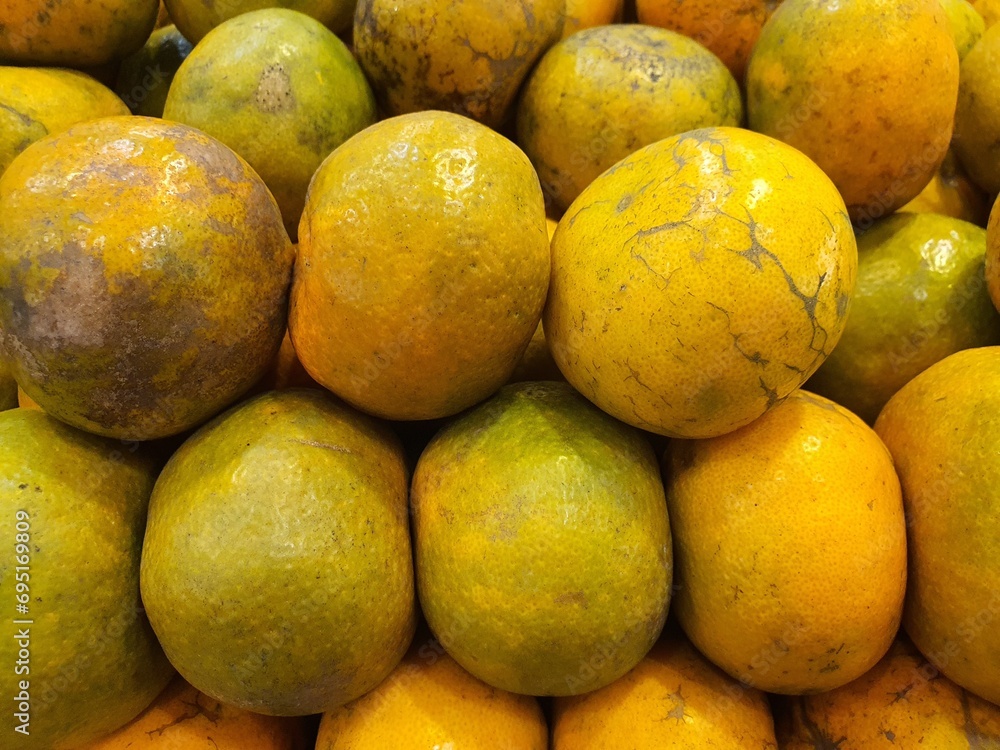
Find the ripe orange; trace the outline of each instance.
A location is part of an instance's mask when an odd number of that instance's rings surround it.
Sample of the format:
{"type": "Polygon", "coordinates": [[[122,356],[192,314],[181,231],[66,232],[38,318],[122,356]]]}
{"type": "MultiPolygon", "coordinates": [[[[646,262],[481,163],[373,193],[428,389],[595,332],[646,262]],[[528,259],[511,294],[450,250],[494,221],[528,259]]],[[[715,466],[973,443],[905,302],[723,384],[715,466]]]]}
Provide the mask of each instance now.
{"type": "Polygon", "coordinates": [[[668,450],[668,505],[674,530],[678,589],[675,608],[680,624],[701,652],[736,679],[769,692],[800,694],[833,689],[861,676],[886,653],[899,627],[906,581],[906,535],[900,487],[890,455],[873,430],[852,413],[821,397],[799,390],[762,417],[738,431],[713,439],[673,442],[668,450]]]}

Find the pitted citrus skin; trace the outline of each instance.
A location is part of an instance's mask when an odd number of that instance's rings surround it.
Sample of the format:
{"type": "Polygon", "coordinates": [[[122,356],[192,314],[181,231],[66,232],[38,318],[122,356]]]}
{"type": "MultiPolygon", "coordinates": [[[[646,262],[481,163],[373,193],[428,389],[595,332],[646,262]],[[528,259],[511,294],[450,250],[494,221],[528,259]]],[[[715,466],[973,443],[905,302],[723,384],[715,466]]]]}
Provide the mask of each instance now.
{"type": "Polygon", "coordinates": [[[560,222],[552,243],[552,281],[544,315],[545,331],[557,363],[570,382],[602,409],[635,426],[671,437],[705,437],[722,434],[749,423],[801,385],[832,351],[843,329],[855,280],[857,260],[855,239],[843,202],[830,180],[802,153],[765,136],[733,128],[697,130],[655,143],[630,155],[592,183],[570,207],[560,222]]]}
{"type": "Polygon", "coordinates": [[[204,421],[244,393],[262,375],[281,344],[294,251],[267,187],[246,163],[224,145],[190,127],[147,118],[125,117],[91,121],[34,144],[17,158],[0,179],[0,328],[16,381],[49,414],[91,433],[141,441],[175,434],[204,421]]]}

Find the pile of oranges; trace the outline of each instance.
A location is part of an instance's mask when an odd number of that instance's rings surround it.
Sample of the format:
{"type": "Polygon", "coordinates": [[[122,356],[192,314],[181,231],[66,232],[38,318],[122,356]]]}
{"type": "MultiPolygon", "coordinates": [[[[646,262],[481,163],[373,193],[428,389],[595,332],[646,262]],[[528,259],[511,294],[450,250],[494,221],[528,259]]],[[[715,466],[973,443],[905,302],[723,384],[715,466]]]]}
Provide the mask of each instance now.
{"type": "Polygon", "coordinates": [[[5,698],[0,747],[314,750],[1000,748],[1000,206],[1000,4],[992,0],[298,0],[292,4],[251,0],[10,0],[0,8],[0,533],[0,684],[5,698]]]}

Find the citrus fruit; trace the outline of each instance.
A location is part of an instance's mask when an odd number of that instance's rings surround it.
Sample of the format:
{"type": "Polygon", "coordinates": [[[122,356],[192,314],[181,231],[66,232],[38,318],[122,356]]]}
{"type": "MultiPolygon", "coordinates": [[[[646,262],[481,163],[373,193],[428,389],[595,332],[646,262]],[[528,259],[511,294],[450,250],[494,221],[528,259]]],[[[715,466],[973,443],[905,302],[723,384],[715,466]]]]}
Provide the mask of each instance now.
{"type": "Polygon", "coordinates": [[[82,750],[181,750],[297,750],[303,746],[304,732],[300,719],[258,715],[223,703],[199,692],[178,676],[153,702],[148,708],[131,722],[113,734],[95,743],[86,745],[82,750]]]}
{"type": "Polygon", "coordinates": [[[232,18],[249,12],[278,6],[306,14],[314,18],[335,32],[342,32],[350,27],[356,0],[226,0],[222,2],[199,0],[164,0],[171,19],[187,39],[196,44],[215,27],[232,18]]]}
{"type": "Polygon", "coordinates": [[[766,21],[781,0],[700,0],[696,2],[681,0],[635,0],[639,22],[673,30],[694,39],[717,55],[730,70],[738,81],[742,82],[748,59],[766,21]]]}
{"type": "Polygon", "coordinates": [[[139,563],[147,503],[155,477],[155,466],[135,444],[122,444],[80,432],[37,411],[18,409],[0,412],[0,525],[8,545],[0,576],[9,607],[1,630],[0,657],[5,665],[0,682],[7,704],[0,721],[5,746],[57,750],[75,748],[116,730],[143,710],[165,686],[173,673],[147,622],[139,595],[139,563]]]}
{"type": "Polygon", "coordinates": [[[829,175],[842,194],[853,221],[865,224],[889,214],[921,192],[940,165],[949,146],[958,87],[958,55],[946,14],[937,0],[844,0],[837,2],[785,0],[767,22],[753,51],[746,77],[749,127],[779,139],[805,152],[829,175]]]}
{"type": "Polygon", "coordinates": [[[566,0],[565,17],[562,34],[563,39],[583,29],[611,24],[621,20],[625,0],[566,0]]]}
{"type": "Polygon", "coordinates": [[[920,194],[901,208],[899,212],[926,213],[935,213],[959,219],[981,226],[985,226],[989,212],[989,206],[985,194],[969,177],[957,158],[953,149],[949,149],[944,161],[936,174],[920,194]]]}
{"type": "Polygon", "coordinates": [[[542,191],[529,161],[514,144],[480,124],[452,113],[426,112],[384,120],[350,139],[326,160],[311,184],[300,228],[299,256],[293,285],[289,327],[296,352],[311,377],[360,409],[390,419],[426,419],[452,415],[484,399],[508,380],[537,327],[548,284],[550,263],[542,191]]]}
{"type": "Polygon", "coordinates": [[[528,346],[508,382],[565,380],[554,360],[549,346],[545,337],[543,325],[540,321],[537,329],[529,342],[528,346]]]}
{"type": "Polygon", "coordinates": [[[858,237],[858,277],[850,316],[840,343],[808,383],[809,389],[832,399],[872,424],[889,397],[926,368],[958,350],[1000,343],[1000,318],[987,292],[984,274],[986,230],[966,222],[935,214],[898,213],[878,222],[858,237]]]}
{"type": "Polygon", "coordinates": [[[942,6],[945,10],[954,39],[960,60],[972,49],[981,37],[985,29],[985,23],[982,17],[968,0],[940,0],[942,6]]]}
{"type": "Polygon", "coordinates": [[[140,48],[153,30],[159,7],[159,0],[47,0],[44,4],[31,0],[5,0],[0,25],[0,60],[20,64],[88,66],[97,66],[119,60],[140,48]]]}
{"type": "Polygon", "coordinates": [[[1000,0],[972,0],[973,6],[984,20],[986,28],[990,28],[1000,20],[1000,0]]]}
{"type": "Polygon", "coordinates": [[[690,748],[752,748],[756,750],[776,750],[773,722],[766,698],[761,692],[737,683],[707,661],[680,635],[665,636],[635,668],[608,686],[586,695],[555,699],[552,750],[602,750],[613,747],[627,747],[633,750],[686,750],[690,748]]]}
{"type": "Polygon", "coordinates": [[[128,115],[128,108],[114,93],[97,81],[82,73],[65,69],[23,68],[0,66],[0,175],[4,172],[16,156],[34,142],[48,135],[61,132],[79,122],[116,115],[128,115]]]}
{"type": "Polygon", "coordinates": [[[584,30],[557,44],[546,53],[525,84],[517,112],[517,139],[537,169],[544,190],[562,212],[597,176],[638,148],[681,132],[716,125],[738,126],[742,119],[742,103],[738,85],[724,65],[704,47],[682,35],[662,29],[638,25],[613,25],[584,30]]]}
{"type": "Polygon", "coordinates": [[[412,564],[406,514],[407,474],[400,445],[388,429],[338,403],[325,393],[305,389],[266,393],[241,404],[200,429],[173,455],[158,479],[150,503],[141,572],[142,595],[152,626],[172,663],[191,684],[214,699],[265,715],[304,715],[333,709],[371,690],[387,676],[407,650],[415,624],[412,564]]]}
{"type": "Polygon", "coordinates": [[[533,695],[570,695],[597,689],[621,676],[642,659],[658,637],[666,617],[671,583],[671,542],[663,491],[653,450],[641,434],[601,413],[565,383],[521,383],[504,387],[496,396],[457,419],[435,436],[418,461],[411,493],[419,597],[426,620],[450,655],[469,672],[496,688],[533,695]]]}
{"type": "Polygon", "coordinates": [[[354,702],[323,715],[315,750],[426,750],[430,748],[461,748],[465,750],[492,750],[499,746],[507,750],[548,750],[546,723],[536,699],[496,689],[473,677],[448,656],[437,642],[430,640],[416,644],[388,678],[372,691],[354,702]]]}
{"type": "Polygon", "coordinates": [[[887,653],[901,618],[906,576],[906,535],[900,488],[891,457],[874,432],[855,415],[822,397],[799,390],[780,405],[738,432],[711,439],[673,442],[668,450],[668,505],[674,530],[678,585],[675,609],[682,627],[702,653],[742,683],[775,693],[810,693],[833,689],[862,675],[887,653]]]}
{"type": "Polygon", "coordinates": [[[984,190],[992,196],[1000,192],[1000,142],[996,137],[1000,129],[1000,79],[994,74],[1000,65],[1000,29],[995,26],[987,30],[981,39],[962,61],[961,70],[961,81],[955,117],[955,130],[954,149],[970,177],[984,190]]]}
{"type": "Polygon", "coordinates": [[[192,50],[192,45],[172,24],[157,29],[142,48],[122,61],[117,77],[115,89],[135,115],[161,117],[168,92],[177,70],[192,50]]]}
{"type": "Polygon", "coordinates": [[[337,146],[376,120],[373,96],[361,70],[342,41],[315,19],[292,10],[270,8],[247,13],[225,22],[208,34],[177,71],[164,107],[163,118],[191,125],[217,138],[245,158],[266,183],[280,206],[287,230],[294,240],[310,180],[323,161],[337,146]]]}
{"type": "Polygon", "coordinates": [[[49,414],[89,432],[139,440],[175,434],[202,422],[238,397],[260,378],[279,346],[283,334],[293,252],[272,196],[250,167],[224,145],[189,127],[146,118],[118,117],[84,123],[33,144],[15,160],[0,179],[0,328],[17,383],[49,414]]]}
{"type": "Polygon", "coordinates": [[[838,689],[816,695],[788,698],[777,712],[778,737],[784,750],[812,750],[829,747],[856,748],[860,750],[891,747],[908,748],[933,748],[937,750],[963,750],[1000,747],[1000,708],[968,693],[947,679],[940,676],[906,640],[902,639],[894,644],[884,659],[865,675],[838,689]]]}
{"type": "Polygon", "coordinates": [[[924,371],[894,395],[880,415],[874,427],[893,455],[902,486],[908,521],[910,549],[910,578],[903,625],[916,646],[946,677],[989,701],[1000,704],[1000,529],[1000,461],[997,457],[1000,444],[1000,424],[995,417],[1000,406],[1000,346],[959,351],[924,371]]]}
{"type": "Polygon", "coordinates": [[[260,384],[263,390],[286,390],[292,388],[321,388],[307,373],[299,360],[289,335],[285,334],[278,352],[271,365],[260,384]]]}
{"type": "Polygon", "coordinates": [[[985,274],[988,291],[995,307],[1000,311],[1000,198],[991,211],[987,228],[987,244],[985,266],[985,274]]]}
{"type": "Polygon", "coordinates": [[[32,400],[20,387],[17,387],[17,406],[24,409],[41,410],[37,403],[32,400]]]}
{"type": "Polygon", "coordinates": [[[856,271],[856,241],[841,198],[828,178],[801,153],[771,138],[732,127],[692,131],[642,148],[601,175],[575,200],[561,221],[552,244],[552,280],[544,315],[545,332],[557,363],[568,380],[597,405],[619,419],[652,432],[676,437],[709,437],[747,425],[802,384],[832,350],[844,327],[856,271]]]}
{"type": "Polygon", "coordinates": [[[564,0],[531,0],[516,3],[504,0],[358,0],[353,33],[354,50],[383,107],[390,116],[425,110],[445,110],[468,116],[493,128],[505,122],[523,80],[544,51],[561,38],[565,9],[564,0]]]}

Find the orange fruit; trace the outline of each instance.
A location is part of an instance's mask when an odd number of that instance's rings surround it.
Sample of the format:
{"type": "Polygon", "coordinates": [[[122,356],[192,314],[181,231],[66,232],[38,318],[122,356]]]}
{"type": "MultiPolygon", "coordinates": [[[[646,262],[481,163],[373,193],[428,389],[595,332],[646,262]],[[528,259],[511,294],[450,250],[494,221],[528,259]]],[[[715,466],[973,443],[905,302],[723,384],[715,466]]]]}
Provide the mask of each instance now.
{"type": "Polygon", "coordinates": [[[666,619],[671,583],[671,539],[662,486],[653,450],[641,434],[596,409],[566,383],[513,384],[440,430],[420,456],[410,489],[419,597],[428,624],[451,656],[474,676],[497,688],[530,695],[572,695],[603,687],[634,667],[654,644],[666,619]]]}
{"type": "Polygon", "coordinates": [[[681,636],[671,634],[663,637],[637,666],[610,685],[588,694],[555,699],[552,750],[601,750],[627,747],[631,750],[687,750],[691,748],[750,748],[754,750],[776,750],[773,721],[766,697],[763,693],[734,681],[706,660],[681,636]]]}
{"type": "Polygon", "coordinates": [[[406,502],[408,477],[401,446],[389,429],[319,391],[302,389],[266,393],[240,404],[200,429],[175,452],[158,478],[151,498],[141,565],[141,593],[151,625],[171,662],[188,682],[215,699],[251,711],[271,715],[299,716],[329,710],[355,699],[381,683],[406,652],[415,628],[415,598],[406,502]]]}
{"type": "Polygon", "coordinates": [[[78,123],[103,117],[128,114],[128,108],[111,90],[89,76],[79,72],[65,69],[27,68],[0,66],[0,175],[4,172],[14,158],[30,145],[45,136],[61,132],[78,123]]]}
{"type": "Polygon", "coordinates": [[[0,30],[0,60],[25,65],[97,66],[120,60],[140,48],[153,30],[159,8],[159,0],[63,0],[41,4],[35,0],[4,0],[0,30]]]}
{"type": "Polygon", "coordinates": [[[1000,27],[995,25],[986,31],[981,39],[962,61],[961,70],[961,80],[955,117],[954,149],[965,169],[977,185],[993,197],[1000,191],[1000,143],[997,139],[997,134],[1000,130],[1000,79],[994,74],[1000,65],[1000,27]]]}
{"type": "Polygon", "coordinates": [[[986,230],[966,222],[935,214],[897,213],[879,222],[858,236],[859,266],[854,298],[846,329],[838,345],[808,383],[808,388],[833,400],[855,413],[871,424],[891,396],[923,370],[958,350],[1000,343],[1000,318],[990,299],[984,279],[984,257],[986,253],[986,230]]]}
{"type": "Polygon", "coordinates": [[[674,532],[678,589],[675,610],[682,627],[701,652],[736,679],[768,692],[799,694],[833,689],[861,676],[886,653],[899,627],[906,581],[906,535],[900,487],[890,455],[873,430],[853,414],[822,397],[799,391],[742,430],[711,439],[673,442],[667,452],[667,497],[674,532]]]}
{"type": "Polygon", "coordinates": [[[561,213],[596,177],[640,147],[685,131],[717,125],[739,126],[743,113],[741,95],[735,79],[714,55],[697,43],[671,31],[633,24],[606,26],[581,31],[551,48],[532,72],[523,89],[517,112],[517,139],[537,169],[544,189],[561,213]]]}
{"type": "Polygon", "coordinates": [[[532,0],[523,3],[506,0],[358,0],[352,39],[355,52],[385,112],[391,116],[427,110],[444,110],[464,115],[496,129],[508,118],[522,82],[546,49],[561,38],[565,9],[564,0],[532,0]]]}
{"type": "Polygon", "coordinates": [[[700,0],[696,2],[681,0],[635,0],[639,23],[667,28],[691,37],[709,49],[722,60],[739,82],[742,82],[748,59],[766,21],[781,0],[700,0]]]}
{"type": "Polygon", "coordinates": [[[938,673],[906,639],[900,639],[874,668],[858,679],[838,689],[821,694],[785,699],[776,710],[778,737],[784,750],[814,750],[818,747],[837,747],[861,750],[878,750],[889,747],[952,750],[986,749],[1000,747],[1000,708],[969,693],[938,673]]]}
{"type": "Polygon", "coordinates": [[[921,192],[941,164],[950,143],[958,86],[958,54],[945,11],[937,0],[843,0],[836,2],[785,0],[771,16],[754,48],[746,76],[749,127],[779,139],[807,154],[829,175],[842,194],[852,219],[865,227],[903,205],[921,192]]]}
{"type": "Polygon", "coordinates": [[[206,696],[178,677],[161,693],[145,711],[128,724],[109,736],[95,743],[84,746],[81,750],[203,750],[300,750],[304,734],[301,720],[260,715],[231,706],[206,696]]]}
{"type": "Polygon", "coordinates": [[[442,112],[423,112],[382,121],[349,140],[328,158],[311,182],[300,228],[299,254],[293,287],[289,327],[296,352],[310,377],[360,409],[390,419],[428,419],[452,415],[486,398],[508,380],[537,327],[548,284],[550,264],[542,189],[527,157],[510,141],[470,119],[442,112]]]}
{"type": "Polygon", "coordinates": [[[908,521],[910,549],[910,579],[904,618],[905,631],[930,662],[953,682],[989,701],[1000,703],[1000,528],[1000,424],[995,417],[1000,409],[1000,346],[960,351],[928,368],[895,394],[879,416],[875,428],[893,454],[902,486],[908,521]]]}
{"type": "Polygon", "coordinates": [[[687,132],[640,149],[597,178],[573,203],[561,220],[552,243],[552,279],[544,315],[545,332],[555,359],[567,379],[600,408],[635,427],[674,437],[710,437],[747,425],[802,384],[832,351],[843,329],[854,284],[857,261],[855,239],[842,199],[829,179],[807,157],[776,140],[737,128],[716,128],[687,132]]]}
{"type": "Polygon", "coordinates": [[[948,152],[938,171],[920,194],[901,208],[898,212],[923,213],[934,213],[952,217],[980,226],[985,226],[990,210],[987,198],[981,189],[971,180],[959,161],[952,147],[948,152]]]}
{"type": "Polygon", "coordinates": [[[17,404],[20,408],[36,410],[42,410],[36,402],[34,402],[18,385],[17,390],[17,404]]]}
{"type": "Polygon", "coordinates": [[[357,700],[323,715],[315,750],[427,750],[431,748],[461,748],[465,750],[492,750],[500,746],[506,750],[548,750],[547,726],[536,698],[511,693],[491,687],[466,672],[434,641],[425,641],[412,649],[394,671],[376,688],[357,700]]]}
{"type": "Polygon", "coordinates": [[[248,162],[267,185],[281,209],[288,234],[295,240],[310,180],[327,156],[343,142],[375,121],[375,100],[362,72],[342,40],[309,15],[282,8],[267,8],[243,14],[221,24],[202,39],[177,71],[164,105],[163,118],[193,126],[225,143],[248,162]]]}
{"type": "Polygon", "coordinates": [[[164,0],[171,19],[191,43],[198,43],[214,28],[228,20],[246,13],[267,8],[282,7],[309,15],[338,34],[350,27],[355,4],[354,0],[227,0],[221,2],[198,0],[164,0]]]}
{"type": "Polygon", "coordinates": [[[583,29],[611,24],[621,20],[624,3],[624,0],[566,0],[565,20],[561,37],[565,38],[583,29]]]}
{"type": "Polygon", "coordinates": [[[168,92],[177,70],[192,50],[192,45],[172,24],[157,29],[142,48],[122,61],[116,80],[115,90],[123,99],[133,114],[161,118],[168,92]]]}
{"type": "Polygon", "coordinates": [[[147,505],[158,467],[139,444],[123,444],[81,432],[37,411],[17,409],[0,412],[0,512],[8,542],[7,560],[0,566],[0,586],[7,596],[9,612],[1,629],[0,658],[9,667],[0,673],[0,688],[8,701],[0,717],[2,746],[42,750],[76,748],[113,732],[139,714],[167,684],[174,673],[147,622],[139,592],[140,557],[147,505]]]}
{"type": "Polygon", "coordinates": [[[31,145],[0,177],[0,328],[17,382],[47,413],[90,432],[126,439],[145,440],[175,434],[202,422],[239,397],[264,374],[283,337],[293,251],[274,200],[252,169],[224,145],[189,127],[146,118],[124,117],[90,121],[31,145]]]}
{"type": "Polygon", "coordinates": [[[972,49],[981,37],[985,29],[985,21],[969,0],[940,0],[948,18],[960,60],[972,49]]]}

